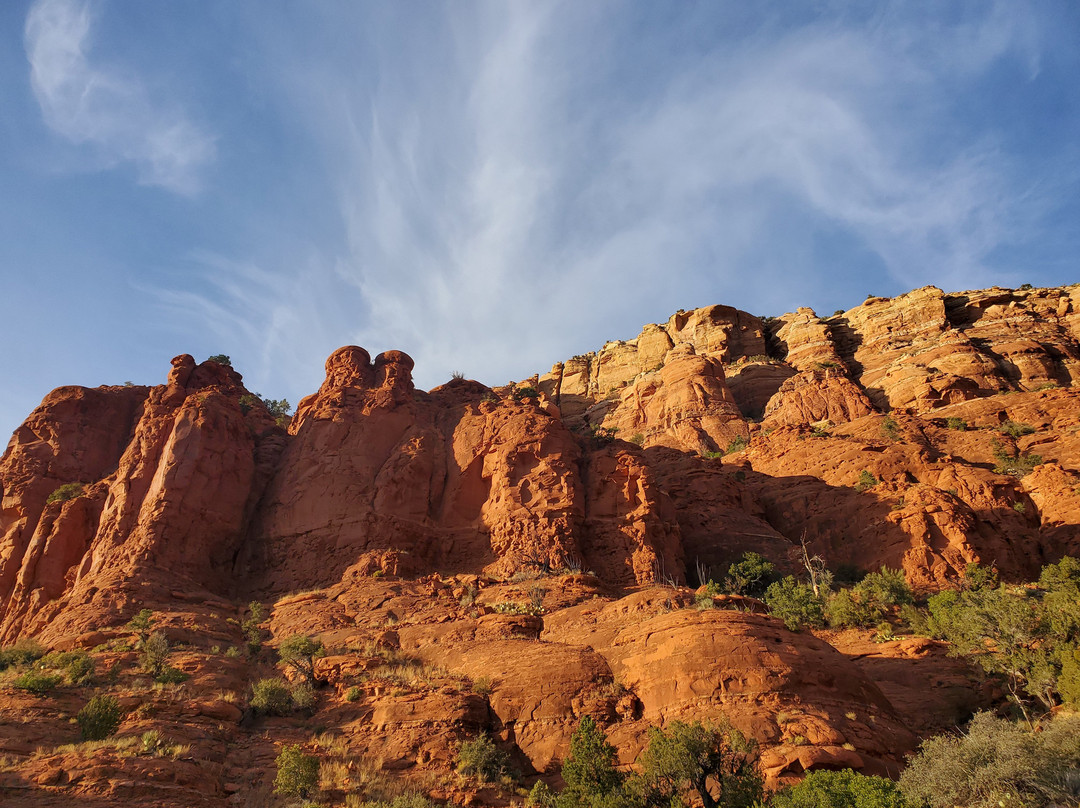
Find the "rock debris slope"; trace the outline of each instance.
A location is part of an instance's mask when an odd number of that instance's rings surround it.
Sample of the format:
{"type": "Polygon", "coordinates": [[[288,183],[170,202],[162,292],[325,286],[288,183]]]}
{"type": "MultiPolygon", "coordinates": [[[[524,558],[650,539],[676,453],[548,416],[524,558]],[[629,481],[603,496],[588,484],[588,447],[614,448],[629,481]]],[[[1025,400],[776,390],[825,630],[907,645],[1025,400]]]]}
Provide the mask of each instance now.
{"type": "Polygon", "coordinates": [[[496,389],[458,378],[427,393],[414,389],[408,355],[345,346],[328,357],[324,384],[281,427],[229,366],[177,356],[164,385],[57,389],[15,431],[0,464],[0,643],[32,637],[51,649],[92,649],[99,670],[109,665],[126,710],[121,735],[154,728],[188,747],[189,759],[50,749],[78,739],[68,720],[92,692],[71,688],[50,704],[1,683],[0,788],[17,805],[61,805],[74,794],[89,805],[246,805],[265,798],[279,741],[305,742],[326,760],[347,753],[318,745],[300,718],[241,718],[253,679],[272,672],[272,654],[226,657],[221,649],[243,643],[239,624],[251,599],[268,605],[271,645],[296,632],[318,635],[332,653],[317,662],[321,681],[312,722],[338,733],[349,754],[445,800],[501,802],[504,798],[448,778],[456,742],[482,731],[498,737],[526,778],[554,775],[580,717],[594,715],[630,766],[651,724],[727,716],[761,743],[763,768],[773,784],[820,765],[895,774],[918,737],[939,727],[925,715],[931,705],[945,724],[989,695],[967,689],[969,672],[928,640],[906,640],[869,652],[856,641],[793,633],[765,614],[693,610],[693,585],[751,549],[794,572],[803,545],[833,566],[900,567],[915,587],[929,591],[954,582],[969,562],[994,563],[1006,577],[1030,577],[1046,562],[1080,550],[1080,287],[944,293],[932,286],[822,318],[810,309],[764,319],[722,305],[687,311],[517,385],[496,389]],[[165,696],[140,680],[125,623],[142,608],[152,609],[189,681],[165,696]],[[913,688],[911,671],[930,672],[941,687],[913,688]]]}

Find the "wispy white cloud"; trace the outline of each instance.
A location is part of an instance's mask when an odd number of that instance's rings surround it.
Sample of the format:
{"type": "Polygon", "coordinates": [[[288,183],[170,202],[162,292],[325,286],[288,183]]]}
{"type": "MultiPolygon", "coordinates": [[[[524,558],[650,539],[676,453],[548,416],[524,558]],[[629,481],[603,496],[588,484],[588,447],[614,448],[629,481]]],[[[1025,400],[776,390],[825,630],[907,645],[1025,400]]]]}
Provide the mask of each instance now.
{"type": "Polygon", "coordinates": [[[350,290],[361,302],[350,317],[324,318],[319,336],[295,332],[293,348],[312,357],[331,333],[374,350],[395,346],[415,354],[419,383],[431,386],[457,368],[492,384],[519,377],[611,337],[631,337],[639,325],[681,306],[728,302],[773,314],[804,300],[795,295],[832,286],[835,268],[813,255],[816,230],[835,229],[885,269],[860,290],[889,293],[932,282],[947,288],[969,288],[1003,279],[987,256],[1020,234],[1025,215],[1017,201],[1030,192],[990,132],[957,133],[953,101],[1000,59],[1016,58],[1037,71],[1037,36],[1027,11],[1008,3],[967,6],[964,14],[935,17],[896,6],[887,15],[835,16],[786,30],[762,25],[694,51],[692,30],[675,30],[667,39],[625,20],[633,4],[564,4],[482,3],[427,7],[422,26],[399,10],[310,22],[311,30],[297,32],[297,53],[275,52],[267,60],[286,115],[307,122],[333,177],[328,182],[345,237],[339,245],[320,245],[330,258],[309,266],[309,282],[276,291],[282,311],[317,311],[326,289],[350,290]],[[331,40],[342,31],[354,47],[313,52],[303,43],[331,40]]]}
{"type": "Polygon", "coordinates": [[[96,164],[109,167],[122,163],[134,164],[141,184],[159,186],[181,194],[192,194],[200,189],[202,169],[215,157],[214,138],[188,118],[183,110],[165,99],[153,98],[137,76],[93,64],[88,55],[92,42],[93,16],[90,5],[82,0],[36,0],[28,12],[25,27],[25,46],[31,69],[30,82],[47,125],[69,141],[91,147],[96,164]]]}

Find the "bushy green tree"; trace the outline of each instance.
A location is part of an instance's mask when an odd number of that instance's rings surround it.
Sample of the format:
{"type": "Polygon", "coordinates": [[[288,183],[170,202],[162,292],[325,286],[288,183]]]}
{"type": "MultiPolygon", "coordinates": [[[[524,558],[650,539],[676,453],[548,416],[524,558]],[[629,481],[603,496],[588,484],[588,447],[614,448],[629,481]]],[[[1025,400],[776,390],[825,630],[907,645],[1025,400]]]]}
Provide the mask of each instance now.
{"type": "Polygon", "coordinates": [[[325,652],[321,642],[305,635],[297,634],[284,639],[278,649],[280,661],[289,666],[306,679],[313,687],[316,683],[316,678],[314,674],[314,659],[318,656],[322,656],[325,652]]]}
{"type": "Polygon", "coordinates": [[[800,583],[792,575],[786,577],[770,585],[766,590],[764,599],[773,615],[781,619],[789,630],[797,631],[802,627],[820,627],[824,625],[824,612],[822,600],[814,591],[810,585],[800,583]]]}
{"type": "Polygon", "coordinates": [[[759,554],[752,552],[746,552],[739,561],[734,562],[729,566],[724,583],[726,590],[730,593],[760,598],[765,592],[769,585],[777,579],[774,565],[767,559],[759,554]]]}
{"type": "Polygon", "coordinates": [[[908,802],[896,783],[885,778],[863,775],[849,769],[838,771],[812,771],[798,784],[778,791],[772,797],[769,803],[770,808],[908,808],[908,802]]]}
{"type": "Polygon", "coordinates": [[[274,783],[274,793],[289,797],[304,799],[318,786],[319,763],[316,757],[305,754],[299,745],[285,745],[276,759],[277,772],[274,783]]]}
{"type": "Polygon", "coordinates": [[[556,804],[556,795],[548,785],[542,780],[538,780],[530,790],[525,803],[528,808],[553,808],[556,804]]]}
{"type": "Polygon", "coordinates": [[[895,606],[913,603],[913,596],[902,571],[882,566],[879,572],[872,572],[863,577],[854,587],[854,591],[875,608],[884,609],[895,606]]]}
{"type": "Polygon", "coordinates": [[[901,791],[915,804],[932,808],[1025,808],[1055,804],[1073,804],[1077,796],[1070,782],[1070,772],[1080,766],[1080,716],[1060,716],[1040,732],[1033,732],[1025,726],[994,717],[987,712],[975,715],[965,734],[938,736],[924,741],[900,778],[901,791]]]}
{"type": "Polygon", "coordinates": [[[70,482],[60,486],[49,495],[46,500],[47,503],[60,502],[64,502],[78,497],[82,495],[84,491],[84,487],[82,483],[76,482],[70,482]]]}
{"type": "Polygon", "coordinates": [[[73,685],[82,685],[89,684],[93,679],[95,667],[93,659],[86,651],[80,650],[61,652],[52,652],[41,658],[38,664],[42,670],[61,670],[68,682],[73,685]]]}
{"type": "Polygon", "coordinates": [[[562,775],[567,787],[558,795],[557,802],[558,808],[573,808],[593,805],[601,801],[620,787],[624,778],[615,767],[616,749],[606,741],[606,737],[591,717],[585,716],[572,736],[570,752],[562,767],[562,775]]]}
{"type": "Polygon", "coordinates": [[[646,806],[669,808],[693,805],[698,799],[704,808],[749,808],[763,797],[763,782],[754,758],[754,745],[730,725],[708,726],[695,722],[691,724],[675,721],[665,730],[653,727],[649,731],[649,745],[638,760],[641,770],[637,790],[646,806]]]}
{"type": "Polygon", "coordinates": [[[855,489],[860,492],[868,490],[879,484],[879,480],[870,472],[864,469],[861,473],[855,485],[855,489]]]}
{"type": "Polygon", "coordinates": [[[825,609],[826,616],[830,625],[837,628],[852,627],[870,627],[880,624],[894,607],[908,605],[913,602],[913,596],[901,570],[892,570],[883,566],[880,571],[867,574],[850,590],[840,590],[830,597],[825,609]]]}
{"type": "Polygon", "coordinates": [[[281,679],[273,678],[265,678],[257,681],[252,685],[252,691],[251,706],[262,713],[282,716],[287,715],[291,712],[293,705],[292,694],[288,683],[281,679]]]}
{"type": "Polygon", "coordinates": [[[63,677],[55,674],[48,674],[38,670],[29,670],[12,680],[12,685],[22,690],[38,695],[44,695],[59,685],[63,677]]]}
{"type": "Polygon", "coordinates": [[[137,648],[141,648],[145,643],[149,637],[153,626],[153,612],[149,609],[142,609],[127,623],[127,629],[135,633],[138,639],[137,648]]]}
{"type": "Polygon", "coordinates": [[[871,609],[853,594],[852,589],[841,589],[830,595],[825,607],[825,616],[829,625],[834,628],[868,627],[873,625],[877,622],[871,609]]]}
{"type": "Polygon", "coordinates": [[[1028,697],[1034,697],[1046,709],[1054,708],[1060,698],[1073,701],[1079,688],[1076,661],[1080,644],[1080,560],[1069,557],[1044,568],[1037,587],[990,586],[992,579],[974,582],[968,589],[943,591],[929,598],[928,629],[932,635],[951,642],[955,653],[972,656],[985,670],[1001,677],[1014,701],[1030,721],[1028,697]]]}

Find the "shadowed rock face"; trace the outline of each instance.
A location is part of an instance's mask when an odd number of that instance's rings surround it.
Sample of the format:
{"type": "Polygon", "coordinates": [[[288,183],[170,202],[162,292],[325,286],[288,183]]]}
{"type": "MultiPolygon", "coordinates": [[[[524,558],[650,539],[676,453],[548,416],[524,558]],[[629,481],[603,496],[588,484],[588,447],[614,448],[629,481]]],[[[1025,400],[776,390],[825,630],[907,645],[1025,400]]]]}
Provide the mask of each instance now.
{"type": "MultiPolygon", "coordinates": [[[[54,647],[95,647],[144,606],[170,616],[169,631],[184,643],[194,626],[234,645],[243,603],[311,590],[279,601],[269,623],[277,639],[302,630],[349,649],[324,664],[339,700],[366,665],[354,648],[382,642],[464,676],[496,679],[490,696],[442,690],[407,700],[374,687],[348,722],[367,749],[401,767],[453,765],[452,740],[485,730],[512,746],[527,771],[555,770],[582,715],[605,723],[626,764],[642,749],[650,723],[727,715],[763,744],[763,767],[774,782],[823,765],[893,773],[918,734],[929,730],[910,671],[951,666],[934,704],[956,717],[983,698],[955,701],[966,675],[929,646],[852,652],[858,666],[821,639],[789,633],[769,616],[687,611],[692,596],[672,585],[723,574],[727,564],[750,549],[794,572],[801,541],[833,565],[900,567],[915,586],[933,590],[954,580],[969,562],[995,563],[1006,577],[1029,578],[1046,562],[1080,550],[1080,408],[1074,383],[1080,364],[1078,289],[944,293],[931,287],[823,319],[807,308],[769,322],[721,305],[684,313],[529,381],[539,398],[458,378],[427,393],[414,389],[410,356],[346,345],[327,358],[325,381],[282,429],[229,366],[177,356],[164,384],[153,387],[58,388],[16,430],[0,463],[0,643],[31,635],[54,647]],[[543,601],[545,618],[499,613],[494,607],[543,601]],[[451,739],[433,740],[425,721],[451,739]],[[588,573],[551,579],[565,568],[588,573]],[[1031,474],[1014,471],[1026,456],[1031,474]]],[[[23,748],[7,737],[0,721],[0,753],[23,748]]],[[[194,655],[191,669],[218,682],[194,655]]],[[[222,786],[205,799],[228,799],[222,786]]]]}

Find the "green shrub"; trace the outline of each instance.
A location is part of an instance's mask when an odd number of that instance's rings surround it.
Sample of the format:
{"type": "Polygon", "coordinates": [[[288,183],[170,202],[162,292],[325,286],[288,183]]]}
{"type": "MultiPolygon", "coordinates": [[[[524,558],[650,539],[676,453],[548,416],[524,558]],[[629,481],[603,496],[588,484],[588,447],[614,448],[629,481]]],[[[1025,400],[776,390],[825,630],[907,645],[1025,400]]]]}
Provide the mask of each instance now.
{"type": "Polygon", "coordinates": [[[118,729],[122,720],[122,713],[118,702],[114,697],[106,695],[97,695],[92,698],[76,716],[83,740],[90,741],[101,740],[114,734],[118,729]]]}
{"type": "Polygon", "coordinates": [[[293,685],[290,691],[291,700],[296,709],[311,710],[316,705],[316,695],[312,686],[306,681],[293,685]]]}
{"type": "Polygon", "coordinates": [[[491,678],[486,676],[472,678],[471,688],[472,692],[478,695],[485,696],[491,695],[493,691],[493,682],[491,678]]]}
{"type": "Polygon", "coordinates": [[[38,666],[43,669],[61,670],[70,685],[82,685],[89,684],[93,679],[95,667],[94,661],[86,651],[78,650],[65,652],[53,652],[41,658],[38,666]]]}
{"type": "Polygon", "coordinates": [[[208,361],[223,365],[231,367],[231,360],[229,356],[222,354],[209,356],[207,360],[208,361]]]}
{"type": "Polygon", "coordinates": [[[1059,649],[1059,660],[1062,665],[1058,679],[1058,690],[1064,702],[1075,709],[1080,707],[1080,646],[1070,645],[1059,649]]]}
{"type": "Polygon", "coordinates": [[[270,415],[279,420],[289,418],[292,407],[290,403],[285,399],[277,400],[265,398],[258,394],[256,394],[263,403],[270,415]]]}
{"type": "Polygon", "coordinates": [[[190,677],[190,675],[172,666],[166,666],[154,677],[156,682],[163,684],[178,684],[187,681],[190,677]]]}
{"type": "Polygon", "coordinates": [[[95,669],[95,664],[93,659],[86,653],[80,653],[69,660],[65,668],[65,671],[69,681],[73,685],[84,685],[92,683],[94,679],[95,669]]]}
{"type": "Polygon", "coordinates": [[[968,563],[965,568],[962,581],[962,588],[966,590],[974,590],[995,589],[1000,585],[999,572],[992,566],[985,566],[974,563],[968,563]]]}
{"type": "Polygon", "coordinates": [[[141,648],[149,638],[153,623],[153,612],[149,609],[142,609],[126,624],[126,628],[136,634],[139,640],[139,647],[141,648]]]}
{"type": "Polygon", "coordinates": [[[988,672],[1000,678],[1011,699],[1027,718],[1031,716],[1028,698],[1035,698],[1044,710],[1051,710],[1057,706],[1059,697],[1068,700],[1074,699],[1076,650],[1080,645],[1080,560],[1068,556],[1059,563],[1044,567],[1038,586],[1016,587],[990,585],[996,580],[993,570],[974,566],[967,569],[975,581],[963,590],[946,590],[928,598],[928,630],[931,635],[951,642],[955,653],[968,655],[988,672]]]}
{"type": "Polygon", "coordinates": [[[249,614],[241,623],[241,629],[245,636],[249,653],[253,656],[257,655],[262,647],[264,632],[260,625],[265,616],[263,605],[257,601],[251,601],[248,606],[249,614]]]}
{"type": "Polygon", "coordinates": [[[143,671],[156,677],[162,674],[166,666],[166,661],[170,652],[169,641],[163,632],[152,632],[142,645],[140,663],[143,671]]]}
{"type": "Polygon", "coordinates": [[[287,427],[290,420],[291,404],[285,399],[277,400],[265,398],[260,393],[246,393],[240,397],[239,402],[242,413],[246,414],[259,402],[277,422],[281,427],[287,427]]]}
{"type": "Polygon", "coordinates": [[[556,804],[556,795],[546,783],[542,780],[538,780],[534,785],[526,798],[525,805],[529,808],[553,808],[556,804]]]}
{"type": "Polygon", "coordinates": [[[745,552],[740,560],[733,563],[729,566],[724,582],[725,589],[730,593],[760,598],[771,583],[775,581],[777,576],[774,565],[767,559],[759,554],[752,552],[745,552]]]}
{"type": "Polygon", "coordinates": [[[250,703],[252,707],[263,713],[282,716],[287,715],[292,711],[293,701],[288,683],[281,679],[275,678],[264,678],[254,683],[252,687],[252,697],[250,703]]]}
{"type": "Polygon", "coordinates": [[[747,447],[749,442],[747,438],[741,435],[735,437],[727,446],[723,454],[730,454],[741,451],[747,447]]]}
{"type": "Polygon", "coordinates": [[[938,736],[924,741],[899,780],[900,788],[907,798],[917,804],[937,808],[960,806],[967,808],[989,808],[1073,804],[1076,797],[1069,785],[1069,772],[1080,760],[1080,716],[1060,716],[1037,733],[1024,726],[980,712],[972,720],[965,734],[938,736]]]}
{"type": "Polygon", "coordinates": [[[810,772],[800,783],[776,792],[769,803],[770,808],[908,808],[907,800],[894,781],[879,777],[863,775],[848,769],[839,771],[814,770],[810,772]]]}
{"type": "Polygon", "coordinates": [[[841,589],[830,596],[825,606],[825,617],[829,625],[834,628],[866,627],[874,624],[876,619],[872,610],[860,600],[854,596],[850,589],[841,589]]]}
{"type": "Polygon", "coordinates": [[[948,417],[946,420],[946,427],[949,429],[959,431],[965,431],[968,429],[968,425],[966,421],[959,417],[948,417]]]}
{"type": "Polygon", "coordinates": [[[37,695],[44,695],[56,687],[62,681],[63,677],[59,675],[49,674],[36,670],[31,670],[24,673],[12,681],[13,686],[37,695]]]}
{"type": "Polygon", "coordinates": [[[913,596],[902,571],[889,569],[883,565],[879,572],[870,572],[855,586],[854,591],[861,596],[865,602],[879,609],[913,603],[913,596]]]}
{"type": "Polygon", "coordinates": [[[1003,434],[1016,438],[1026,435],[1034,433],[1035,429],[1030,424],[1015,422],[1011,420],[1007,420],[999,427],[999,431],[1003,434]]]}
{"type": "Polygon", "coordinates": [[[873,474],[867,470],[863,470],[860,475],[854,487],[857,491],[862,492],[876,486],[879,482],[873,474]]]}
{"type": "Polygon", "coordinates": [[[482,782],[497,782],[507,773],[508,755],[496,746],[486,734],[482,734],[475,739],[462,742],[458,750],[457,771],[465,776],[475,776],[482,782]]]}
{"type": "Polygon", "coordinates": [[[824,626],[824,611],[822,601],[814,592],[811,586],[798,582],[794,577],[788,576],[770,585],[766,591],[764,599],[773,615],[781,619],[789,630],[798,631],[802,626],[819,627],[824,626]]]}
{"type": "MultiPolygon", "coordinates": [[[[355,800],[347,797],[346,808],[439,808],[429,798],[419,793],[411,792],[394,796],[392,800],[382,799],[355,800]]],[[[314,808],[315,803],[305,803],[304,808],[314,808]]]]}
{"type": "Polygon", "coordinates": [[[1005,453],[994,453],[998,463],[994,469],[995,473],[1021,478],[1033,471],[1035,467],[1043,463],[1042,455],[1030,454],[1019,454],[1015,456],[1011,456],[1005,453]]]}
{"type": "Polygon", "coordinates": [[[900,617],[903,624],[907,626],[908,630],[915,635],[924,636],[929,636],[928,615],[925,611],[913,605],[903,605],[900,610],[900,617]]]}
{"type": "Polygon", "coordinates": [[[884,438],[891,441],[895,441],[899,439],[901,432],[899,424],[890,417],[886,417],[881,424],[881,433],[884,438]]]}
{"type": "Polygon", "coordinates": [[[9,667],[15,667],[32,663],[45,655],[46,651],[37,641],[30,639],[21,639],[11,646],[0,650],[0,671],[5,670],[9,667]]]}
{"type": "Polygon", "coordinates": [[[48,495],[46,502],[48,503],[69,501],[82,495],[84,490],[83,484],[78,482],[71,482],[62,485],[48,495]]]}
{"type": "Polygon", "coordinates": [[[285,745],[276,759],[277,772],[274,783],[274,793],[285,796],[303,799],[317,787],[319,772],[319,762],[316,757],[304,754],[299,745],[285,745]]]}
{"type": "Polygon", "coordinates": [[[352,685],[346,693],[345,697],[347,701],[352,702],[358,701],[362,697],[362,692],[360,688],[352,685]]]}

